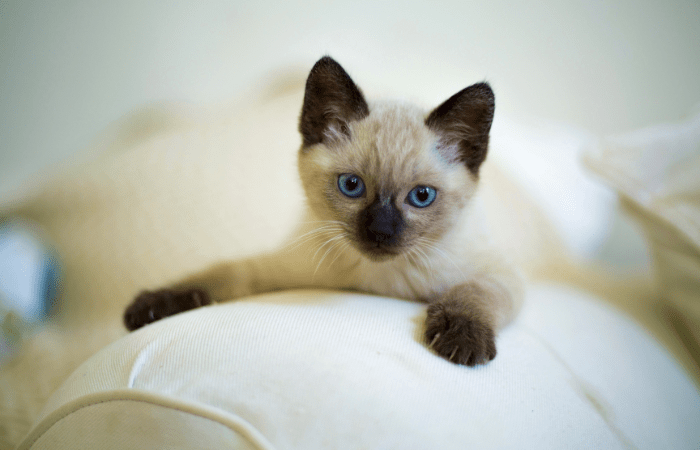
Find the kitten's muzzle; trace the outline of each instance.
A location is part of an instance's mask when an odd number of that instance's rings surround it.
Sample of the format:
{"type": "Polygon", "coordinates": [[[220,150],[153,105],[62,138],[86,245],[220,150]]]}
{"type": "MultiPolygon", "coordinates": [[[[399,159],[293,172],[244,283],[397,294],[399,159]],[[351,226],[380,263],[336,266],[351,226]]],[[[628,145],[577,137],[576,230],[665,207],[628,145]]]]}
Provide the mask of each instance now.
{"type": "Polygon", "coordinates": [[[362,240],[371,248],[378,249],[386,249],[397,245],[404,226],[403,218],[401,213],[395,205],[390,201],[385,201],[381,202],[377,200],[367,208],[360,214],[360,225],[359,229],[362,240]]]}

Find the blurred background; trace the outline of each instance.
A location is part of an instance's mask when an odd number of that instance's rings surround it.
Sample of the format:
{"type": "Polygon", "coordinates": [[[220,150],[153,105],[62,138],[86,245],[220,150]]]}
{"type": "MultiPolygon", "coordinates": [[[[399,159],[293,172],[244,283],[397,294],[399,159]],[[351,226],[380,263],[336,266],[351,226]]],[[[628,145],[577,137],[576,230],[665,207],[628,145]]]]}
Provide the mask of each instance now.
{"type": "Polygon", "coordinates": [[[514,1],[494,0],[414,2],[354,1],[161,1],[119,0],[108,2],[74,0],[0,0],[0,195],[6,194],[32,176],[86,147],[95,134],[129,111],[150,102],[164,100],[207,104],[231,101],[282,67],[306,71],[321,54],[330,54],[343,64],[356,80],[373,80],[375,88],[428,102],[438,101],[475,81],[487,79],[496,90],[498,111],[516,118],[541,117],[574,124],[601,135],[683,118],[700,99],[700,1],[622,0],[615,1],[577,0],[514,1]],[[451,66],[449,75],[440,72],[451,66]]]}
{"type": "MultiPolygon", "coordinates": [[[[682,120],[700,101],[700,1],[622,0],[616,1],[550,0],[526,2],[499,0],[400,2],[354,0],[350,1],[166,1],[0,0],[0,200],[13,196],[22,186],[37,184],[57,165],[80,155],[96,135],[130,111],[153,102],[172,101],[201,106],[228,104],[264,86],[279,73],[305,74],[320,55],[329,54],[339,61],[368,94],[401,95],[431,107],[474,81],[489,80],[497,94],[497,117],[504,115],[521,122],[544,120],[567,124],[600,137],[654,124],[682,120]]],[[[597,192],[593,202],[580,195],[579,218],[566,215],[562,219],[582,224],[591,206],[598,222],[582,231],[597,235],[578,252],[626,270],[647,270],[649,263],[643,240],[632,223],[615,211],[612,190],[607,197],[597,192]]],[[[17,242],[7,240],[4,249],[12,252],[17,242]]]]}

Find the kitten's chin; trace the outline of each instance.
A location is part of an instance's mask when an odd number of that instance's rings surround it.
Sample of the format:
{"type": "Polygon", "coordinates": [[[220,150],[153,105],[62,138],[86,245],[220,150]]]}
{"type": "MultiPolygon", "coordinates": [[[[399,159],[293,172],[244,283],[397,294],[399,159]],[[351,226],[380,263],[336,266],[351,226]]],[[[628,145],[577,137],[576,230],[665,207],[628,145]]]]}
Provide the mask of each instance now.
{"type": "Polygon", "coordinates": [[[396,257],[401,253],[398,249],[386,247],[370,247],[366,246],[361,250],[361,254],[371,261],[376,262],[386,262],[396,257]]]}

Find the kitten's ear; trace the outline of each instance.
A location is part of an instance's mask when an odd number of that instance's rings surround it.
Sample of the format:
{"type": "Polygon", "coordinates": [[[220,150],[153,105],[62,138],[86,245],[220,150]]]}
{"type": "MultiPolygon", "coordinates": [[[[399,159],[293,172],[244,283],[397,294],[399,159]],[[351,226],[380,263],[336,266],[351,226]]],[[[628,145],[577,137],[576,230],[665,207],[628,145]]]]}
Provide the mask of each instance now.
{"type": "Polygon", "coordinates": [[[304,147],[323,142],[330,136],[339,133],[349,137],[348,123],[356,120],[360,120],[369,114],[369,108],[360,90],[341,66],[332,58],[325,56],[314,65],[307,79],[303,104],[299,125],[299,130],[302,135],[304,147]]]}
{"type": "Polygon", "coordinates": [[[474,175],[478,175],[479,168],[485,159],[487,153],[490,130],[494,114],[495,107],[493,91],[487,83],[478,83],[464,89],[451,97],[431,112],[424,123],[441,137],[441,145],[457,148],[456,158],[463,163],[474,175]]]}

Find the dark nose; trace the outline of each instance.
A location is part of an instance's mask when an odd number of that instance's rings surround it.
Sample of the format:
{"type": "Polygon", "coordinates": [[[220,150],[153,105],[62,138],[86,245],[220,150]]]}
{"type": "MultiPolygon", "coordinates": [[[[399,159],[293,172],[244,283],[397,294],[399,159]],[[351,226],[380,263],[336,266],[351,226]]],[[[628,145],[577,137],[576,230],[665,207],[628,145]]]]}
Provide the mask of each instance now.
{"type": "Polygon", "coordinates": [[[403,220],[400,212],[392,202],[382,202],[376,201],[365,210],[363,227],[367,240],[378,243],[387,244],[394,244],[403,226],[403,220]]]}

